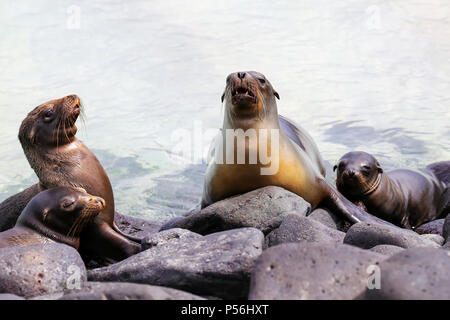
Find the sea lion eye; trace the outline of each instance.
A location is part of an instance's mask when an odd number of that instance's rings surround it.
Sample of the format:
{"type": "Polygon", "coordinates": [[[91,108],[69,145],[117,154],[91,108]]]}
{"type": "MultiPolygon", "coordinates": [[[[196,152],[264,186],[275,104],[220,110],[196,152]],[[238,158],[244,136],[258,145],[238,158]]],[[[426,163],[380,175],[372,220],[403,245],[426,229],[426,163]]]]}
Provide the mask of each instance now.
{"type": "Polygon", "coordinates": [[[367,165],[363,165],[362,168],[368,171],[372,170],[371,169],[371,167],[367,165]]]}
{"type": "Polygon", "coordinates": [[[260,78],[258,78],[259,82],[264,85],[266,81],[264,79],[260,78]]]}
{"type": "Polygon", "coordinates": [[[53,115],[53,111],[54,110],[51,109],[47,110],[44,114],[44,118],[48,119],[49,118],[53,115]]]}
{"type": "Polygon", "coordinates": [[[71,207],[75,202],[74,200],[65,200],[64,202],[63,200],[62,207],[65,209],[67,209],[71,207]]]}

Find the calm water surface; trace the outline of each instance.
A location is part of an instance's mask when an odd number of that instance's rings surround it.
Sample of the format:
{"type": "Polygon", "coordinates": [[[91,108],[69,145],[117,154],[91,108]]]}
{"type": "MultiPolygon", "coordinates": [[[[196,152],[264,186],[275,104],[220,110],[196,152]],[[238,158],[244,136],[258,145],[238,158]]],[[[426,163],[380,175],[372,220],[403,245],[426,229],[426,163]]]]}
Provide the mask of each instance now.
{"type": "Polygon", "coordinates": [[[14,1],[2,0],[0,8],[0,201],[38,180],[27,163],[17,138],[18,128],[28,112],[40,103],[72,93],[78,94],[84,102],[86,118],[84,125],[80,120],[78,137],[95,152],[111,178],[119,212],[162,221],[187,210],[197,203],[201,194],[204,169],[200,156],[211,140],[211,132],[220,127],[223,115],[220,100],[227,74],[240,70],[258,70],[266,75],[280,95],[279,111],[302,125],[314,138],[330,167],[343,154],[352,150],[364,150],[374,154],[386,168],[426,166],[431,161],[450,160],[450,3],[444,0],[380,1],[229,1],[14,1]]]}

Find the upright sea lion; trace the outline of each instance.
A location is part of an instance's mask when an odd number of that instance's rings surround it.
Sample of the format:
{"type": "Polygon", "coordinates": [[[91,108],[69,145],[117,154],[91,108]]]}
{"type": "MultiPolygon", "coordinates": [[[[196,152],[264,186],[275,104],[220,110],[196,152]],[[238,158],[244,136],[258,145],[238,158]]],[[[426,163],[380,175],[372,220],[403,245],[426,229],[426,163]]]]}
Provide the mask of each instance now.
{"type": "Polygon", "coordinates": [[[105,207],[105,202],[102,198],[90,195],[80,188],[79,189],[73,188],[59,187],[46,190],[36,195],[27,205],[19,217],[14,228],[8,230],[0,233],[0,248],[12,246],[22,246],[40,243],[59,242],[64,243],[78,249],[80,242],[80,234],[84,227],[92,221],[105,207]]]}
{"type": "Polygon", "coordinates": [[[356,151],[345,154],[333,168],[338,171],[336,183],[338,190],[350,200],[364,208],[368,212],[402,227],[412,229],[426,222],[444,217],[450,212],[450,190],[448,186],[450,174],[450,161],[433,164],[424,169],[412,170],[400,169],[384,172],[376,158],[365,152],[356,151]]]}
{"type": "Polygon", "coordinates": [[[118,231],[114,223],[114,200],[112,188],[109,179],[102,166],[96,157],[76,136],[77,128],[75,124],[81,111],[81,105],[79,97],[75,95],[70,95],[59,99],[52,100],[40,105],[30,112],[22,122],[19,132],[19,139],[25,154],[29,162],[39,179],[39,183],[5,200],[0,206],[0,216],[6,215],[9,224],[17,218],[30,199],[40,191],[61,186],[84,188],[88,193],[100,196],[106,201],[106,207],[85,230],[81,236],[83,240],[81,245],[80,252],[87,253],[91,256],[108,260],[120,260],[140,251],[140,245],[128,239],[118,231]]]}
{"type": "Polygon", "coordinates": [[[217,201],[269,185],[279,186],[297,194],[310,203],[313,209],[320,206],[325,207],[338,214],[352,223],[377,220],[354,205],[338,192],[326,181],[323,160],[313,140],[306,131],[286,118],[278,115],[276,100],[279,96],[265,76],[255,71],[231,73],[226,80],[226,87],[221,100],[226,104],[222,132],[214,142],[210,152],[214,155],[214,161],[210,161],[206,173],[201,207],[203,208],[217,201]],[[244,144],[239,145],[239,135],[244,136],[244,144]]]}

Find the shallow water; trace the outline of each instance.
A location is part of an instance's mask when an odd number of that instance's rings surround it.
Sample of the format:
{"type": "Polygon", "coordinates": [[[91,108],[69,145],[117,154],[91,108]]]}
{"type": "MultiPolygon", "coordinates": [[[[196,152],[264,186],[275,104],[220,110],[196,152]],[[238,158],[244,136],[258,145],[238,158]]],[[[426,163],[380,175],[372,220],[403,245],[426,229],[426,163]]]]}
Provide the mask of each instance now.
{"type": "Polygon", "coordinates": [[[279,111],[302,125],[313,136],[329,166],[349,150],[363,150],[374,154],[386,169],[401,167],[421,167],[431,162],[450,159],[450,4],[446,0],[396,1],[223,1],[136,1],[5,1],[0,2],[0,166],[0,201],[37,181],[26,160],[17,139],[18,127],[28,112],[40,103],[72,93],[78,94],[83,99],[87,121],[83,127],[80,121],[78,135],[97,155],[111,178],[119,212],[163,221],[194,206],[201,196],[204,167],[201,156],[216,129],[220,127],[223,115],[220,99],[227,74],[240,70],[256,70],[265,74],[280,95],[279,111]],[[174,156],[185,146],[193,155],[174,156]]]}

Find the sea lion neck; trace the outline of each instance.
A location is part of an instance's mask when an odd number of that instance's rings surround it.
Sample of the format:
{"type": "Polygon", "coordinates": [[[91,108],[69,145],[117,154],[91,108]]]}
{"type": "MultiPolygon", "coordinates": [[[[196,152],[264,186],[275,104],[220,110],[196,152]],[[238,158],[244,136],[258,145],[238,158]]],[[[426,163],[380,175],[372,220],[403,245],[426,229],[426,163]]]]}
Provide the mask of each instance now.
{"type": "Polygon", "coordinates": [[[256,113],[250,117],[240,117],[232,112],[231,108],[227,106],[225,112],[223,124],[222,129],[241,129],[246,130],[251,128],[254,129],[262,128],[269,129],[280,129],[276,104],[275,105],[266,106],[260,111],[256,113]]]}

